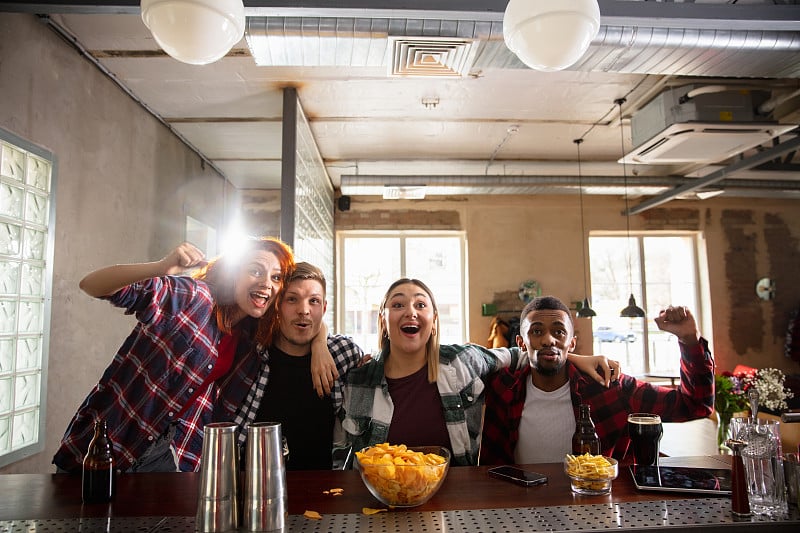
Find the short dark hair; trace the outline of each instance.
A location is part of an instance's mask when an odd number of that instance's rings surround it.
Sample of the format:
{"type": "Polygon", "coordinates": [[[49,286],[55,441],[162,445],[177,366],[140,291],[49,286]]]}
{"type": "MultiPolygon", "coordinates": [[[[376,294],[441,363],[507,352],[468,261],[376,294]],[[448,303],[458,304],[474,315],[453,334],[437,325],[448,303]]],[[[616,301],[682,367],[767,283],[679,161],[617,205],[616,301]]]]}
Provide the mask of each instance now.
{"type": "Polygon", "coordinates": [[[561,300],[553,296],[540,296],[542,297],[537,297],[528,302],[522,311],[520,317],[520,324],[525,320],[527,316],[531,311],[544,310],[558,310],[566,312],[572,326],[574,327],[570,310],[561,300]]]}

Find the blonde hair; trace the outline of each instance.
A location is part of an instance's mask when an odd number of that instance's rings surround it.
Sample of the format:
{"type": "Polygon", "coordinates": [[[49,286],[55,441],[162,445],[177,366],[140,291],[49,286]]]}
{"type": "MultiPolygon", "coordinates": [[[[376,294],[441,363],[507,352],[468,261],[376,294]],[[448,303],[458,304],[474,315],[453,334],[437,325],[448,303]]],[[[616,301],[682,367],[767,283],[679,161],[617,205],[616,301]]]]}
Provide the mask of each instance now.
{"type": "MultiPolygon", "coordinates": [[[[212,311],[215,315],[218,327],[223,333],[230,334],[233,326],[233,319],[238,310],[238,306],[235,302],[235,281],[240,271],[244,258],[254,251],[261,250],[273,253],[280,264],[282,275],[281,285],[278,289],[278,295],[285,284],[286,276],[291,272],[295,265],[294,258],[291,248],[287,244],[276,238],[270,237],[255,237],[246,240],[243,245],[244,249],[237,250],[236,254],[221,255],[213,259],[206,265],[193,274],[194,278],[202,280],[208,284],[214,299],[214,307],[212,311]]],[[[256,339],[264,345],[268,345],[267,341],[271,340],[277,326],[277,298],[272,298],[265,314],[259,321],[256,339]]]]}
{"type": "Polygon", "coordinates": [[[434,312],[434,317],[433,326],[430,337],[426,343],[426,361],[428,369],[428,382],[433,383],[437,381],[439,366],[439,349],[440,345],[439,338],[439,315],[437,306],[431,290],[420,280],[408,278],[401,278],[390,285],[381,302],[379,311],[378,322],[378,329],[380,348],[381,353],[384,358],[389,356],[391,351],[391,345],[386,325],[383,317],[387,302],[394,289],[400,285],[407,284],[412,284],[423,290],[429,298],[434,312]]]}

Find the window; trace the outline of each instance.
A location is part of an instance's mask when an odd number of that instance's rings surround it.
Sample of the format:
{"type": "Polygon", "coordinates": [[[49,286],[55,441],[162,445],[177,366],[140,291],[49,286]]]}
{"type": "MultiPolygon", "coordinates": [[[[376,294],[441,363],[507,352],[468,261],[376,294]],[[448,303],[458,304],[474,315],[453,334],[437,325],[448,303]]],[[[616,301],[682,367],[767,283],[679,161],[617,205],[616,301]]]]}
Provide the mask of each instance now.
{"type": "Polygon", "coordinates": [[[441,332],[440,339],[443,344],[465,342],[466,334],[465,299],[465,240],[462,232],[388,232],[384,233],[360,232],[338,232],[339,262],[339,307],[337,311],[337,331],[353,337],[354,341],[368,353],[376,351],[378,346],[377,327],[379,304],[390,284],[402,277],[417,278],[431,289],[438,308],[441,332]]]}
{"type": "Polygon", "coordinates": [[[592,306],[598,315],[593,319],[594,352],[620,360],[627,375],[677,376],[679,372],[679,346],[674,336],[658,330],[652,319],[658,311],[670,305],[685,305],[691,310],[699,326],[702,324],[701,317],[698,253],[698,239],[696,234],[664,234],[625,236],[593,236],[589,238],[592,306]],[[645,310],[646,319],[628,319],[619,316],[620,310],[626,306],[631,292],[636,299],[637,304],[645,310]]]}
{"type": "Polygon", "coordinates": [[[51,154],[0,128],[0,467],[38,452],[44,448],[44,426],[46,369],[51,295],[53,227],[53,158],[51,154]]]}

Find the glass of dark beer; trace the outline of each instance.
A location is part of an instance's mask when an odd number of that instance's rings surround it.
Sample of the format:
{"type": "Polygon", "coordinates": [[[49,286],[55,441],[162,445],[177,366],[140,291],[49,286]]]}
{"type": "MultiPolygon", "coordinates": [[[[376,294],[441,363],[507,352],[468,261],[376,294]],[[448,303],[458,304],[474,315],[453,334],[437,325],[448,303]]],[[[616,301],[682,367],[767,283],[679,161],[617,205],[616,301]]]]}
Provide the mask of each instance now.
{"type": "Polygon", "coordinates": [[[660,416],[655,414],[641,413],[633,413],[628,416],[628,430],[634,454],[634,460],[636,465],[658,465],[659,443],[663,433],[663,429],[660,416]]]}

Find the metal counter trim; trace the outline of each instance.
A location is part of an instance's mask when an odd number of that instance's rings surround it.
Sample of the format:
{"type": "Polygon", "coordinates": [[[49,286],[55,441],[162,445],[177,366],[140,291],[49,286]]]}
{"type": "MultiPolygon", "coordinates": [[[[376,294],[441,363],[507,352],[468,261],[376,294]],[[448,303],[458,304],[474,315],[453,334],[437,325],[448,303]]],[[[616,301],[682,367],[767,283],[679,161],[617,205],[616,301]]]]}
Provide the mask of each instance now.
{"type": "MultiPolygon", "coordinates": [[[[800,514],[796,508],[790,508],[788,516],[783,519],[754,517],[742,520],[732,518],[729,498],[701,498],[693,500],[673,500],[497,509],[440,511],[430,512],[397,511],[368,516],[360,514],[327,514],[320,520],[311,520],[299,515],[290,515],[286,532],[333,533],[355,531],[366,533],[405,533],[409,531],[465,533],[494,533],[498,531],[539,532],[603,531],[616,529],[630,531],[651,528],[703,527],[704,533],[719,530],[729,531],[758,524],[770,524],[771,528],[796,531],[800,524],[800,514]]],[[[187,533],[194,532],[194,517],[114,517],[110,518],[79,518],[35,520],[0,521],[0,533],[45,533],[66,531],[136,533],[152,532],[187,533]]]]}

